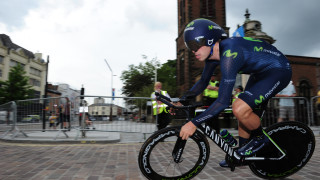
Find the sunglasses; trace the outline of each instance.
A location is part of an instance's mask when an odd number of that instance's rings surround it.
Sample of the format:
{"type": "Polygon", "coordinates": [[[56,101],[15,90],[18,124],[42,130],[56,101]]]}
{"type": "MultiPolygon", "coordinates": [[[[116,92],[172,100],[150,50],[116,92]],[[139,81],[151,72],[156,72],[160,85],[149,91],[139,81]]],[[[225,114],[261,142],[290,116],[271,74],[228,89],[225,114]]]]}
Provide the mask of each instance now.
{"type": "Polygon", "coordinates": [[[186,47],[190,50],[196,52],[203,46],[206,46],[206,40],[204,38],[200,38],[197,40],[193,40],[186,42],[185,43],[186,47]]]}

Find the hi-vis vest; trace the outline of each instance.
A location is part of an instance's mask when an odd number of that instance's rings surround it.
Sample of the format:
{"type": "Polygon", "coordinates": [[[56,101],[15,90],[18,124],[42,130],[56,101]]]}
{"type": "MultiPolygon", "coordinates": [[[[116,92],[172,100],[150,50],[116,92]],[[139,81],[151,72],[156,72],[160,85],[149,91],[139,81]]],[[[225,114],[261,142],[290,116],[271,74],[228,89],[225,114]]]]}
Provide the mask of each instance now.
{"type": "MultiPolygon", "coordinates": [[[[205,88],[204,93],[203,95],[207,97],[214,98],[218,98],[218,91],[207,89],[206,90],[205,88]]],[[[219,81],[215,81],[215,82],[210,81],[209,84],[211,86],[216,87],[216,84],[220,82],[219,81]]]]}
{"type": "MultiPolygon", "coordinates": [[[[153,115],[159,114],[163,112],[164,111],[165,113],[169,113],[168,112],[166,109],[167,105],[163,103],[157,105],[157,101],[152,100],[153,111],[153,115]],[[157,106],[158,108],[158,114],[157,111],[157,106]]],[[[161,94],[165,96],[167,95],[167,91],[160,91],[161,94]]],[[[152,95],[154,95],[155,92],[152,93],[151,97],[152,99],[152,95]]]]}
{"type": "Polygon", "coordinates": [[[241,93],[242,92],[238,93],[235,95],[233,96],[235,97],[232,101],[232,103],[236,100],[241,93]]]}

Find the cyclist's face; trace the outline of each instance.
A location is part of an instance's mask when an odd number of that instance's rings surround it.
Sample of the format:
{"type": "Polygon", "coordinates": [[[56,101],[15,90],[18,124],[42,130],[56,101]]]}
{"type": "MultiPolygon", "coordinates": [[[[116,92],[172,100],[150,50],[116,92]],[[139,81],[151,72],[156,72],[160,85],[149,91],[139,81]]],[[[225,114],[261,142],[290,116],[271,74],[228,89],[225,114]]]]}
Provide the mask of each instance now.
{"type": "Polygon", "coordinates": [[[195,51],[191,51],[195,54],[196,59],[199,59],[197,60],[202,61],[207,60],[205,59],[209,56],[211,49],[211,47],[207,46],[203,46],[199,48],[195,53],[195,51]]]}

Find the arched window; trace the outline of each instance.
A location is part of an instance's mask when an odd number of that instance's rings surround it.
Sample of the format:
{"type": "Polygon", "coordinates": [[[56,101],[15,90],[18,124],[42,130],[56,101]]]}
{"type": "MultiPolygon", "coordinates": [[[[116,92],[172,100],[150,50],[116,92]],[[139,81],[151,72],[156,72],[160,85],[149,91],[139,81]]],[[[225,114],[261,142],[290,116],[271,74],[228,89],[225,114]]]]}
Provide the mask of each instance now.
{"type": "Polygon", "coordinates": [[[299,96],[310,98],[310,91],[311,87],[309,82],[306,80],[302,80],[299,85],[299,96]]]}

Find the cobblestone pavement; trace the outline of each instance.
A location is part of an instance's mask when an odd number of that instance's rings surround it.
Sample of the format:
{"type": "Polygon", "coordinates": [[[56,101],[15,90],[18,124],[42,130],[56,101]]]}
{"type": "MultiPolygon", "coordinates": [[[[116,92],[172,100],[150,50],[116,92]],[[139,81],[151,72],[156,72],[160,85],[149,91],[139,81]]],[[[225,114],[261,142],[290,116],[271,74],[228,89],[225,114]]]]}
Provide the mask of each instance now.
{"type": "MultiPolygon", "coordinates": [[[[138,168],[137,157],[142,143],[110,144],[104,145],[100,144],[35,144],[10,143],[0,141],[0,179],[4,180],[18,179],[43,180],[53,179],[64,180],[136,180],[145,179],[138,168]]],[[[250,170],[248,167],[238,167],[233,173],[228,169],[220,168],[218,163],[223,157],[222,151],[212,144],[211,151],[211,155],[208,163],[205,168],[195,179],[215,179],[219,180],[230,179],[258,179],[250,170]]],[[[315,151],[312,158],[306,166],[296,174],[286,179],[319,179],[320,175],[320,136],[316,137],[317,142],[315,151]]]]}

